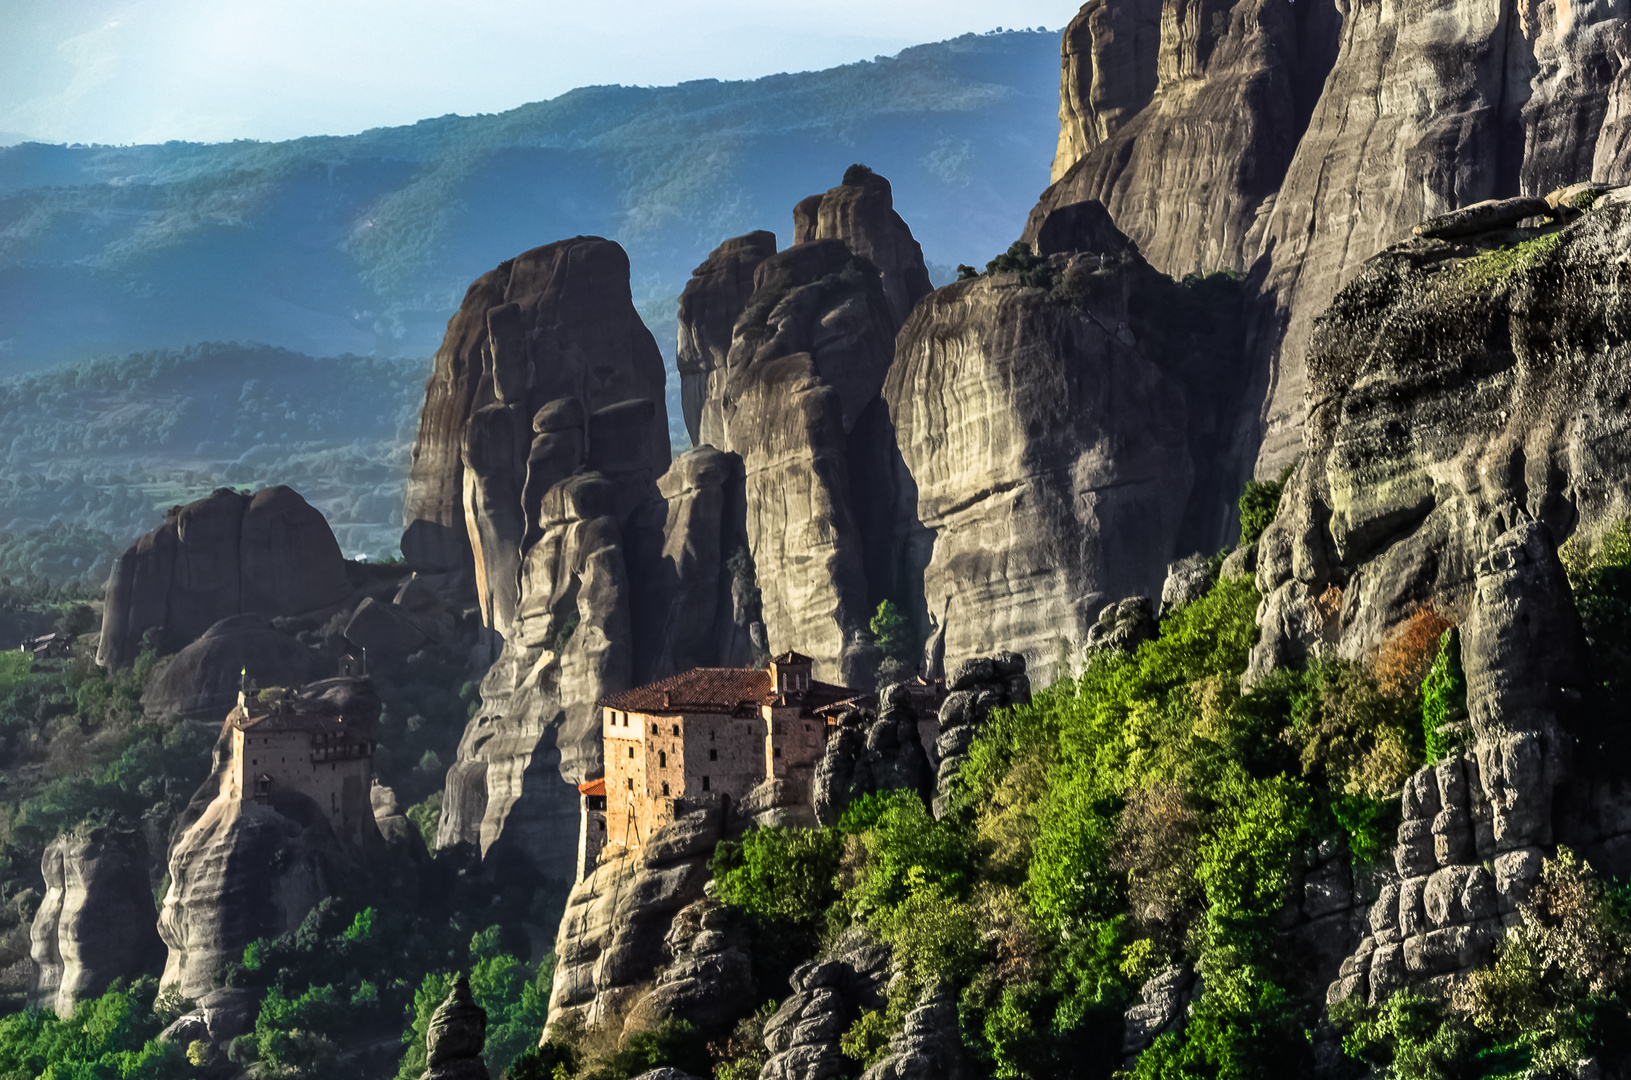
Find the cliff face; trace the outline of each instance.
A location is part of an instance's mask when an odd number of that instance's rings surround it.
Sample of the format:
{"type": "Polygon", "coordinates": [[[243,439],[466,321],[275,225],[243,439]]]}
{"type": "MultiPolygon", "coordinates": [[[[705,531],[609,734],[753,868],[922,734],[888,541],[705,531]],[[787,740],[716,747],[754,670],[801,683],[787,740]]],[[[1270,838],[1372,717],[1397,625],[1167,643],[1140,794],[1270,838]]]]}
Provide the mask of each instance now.
{"type": "Polygon", "coordinates": [[[1450,614],[1467,611],[1490,521],[1524,515],[1561,535],[1595,531],[1627,506],[1626,417],[1609,404],[1627,393],[1631,356],[1613,298],[1622,287],[1619,254],[1631,236],[1631,214],[1619,188],[1566,226],[1536,230],[1496,228],[1458,239],[1413,238],[1371,259],[1316,327],[1310,365],[1313,404],[1303,459],[1286,492],[1281,515],[1259,543],[1258,585],[1266,598],[1263,638],[1253,668],[1298,660],[1316,641],[1331,640],[1346,657],[1361,658],[1420,603],[1450,614]],[[1308,600],[1339,588],[1342,607],[1329,627],[1309,618],[1308,600]],[[1495,250],[1516,241],[1520,256],[1495,250]]]}
{"type": "Polygon", "coordinates": [[[222,619],[252,612],[266,617],[308,615],[339,604],[350,595],[341,552],[323,516],[290,488],[279,486],[249,496],[221,488],[205,499],[171,510],[163,526],[139,540],[122,554],[109,579],[97,663],[112,669],[128,664],[139,653],[144,633],[155,630],[162,653],[184,648],[222,619]]]}
{"type": "Polygon", "coordinates": [[[75,1002],[100,996],[115,979],[131,980],[158,971],[165,953],[156,929],[146,846],[138,831],[103,825],[60,835],[47,848],[40,864],[46,890],[31,929],[33,972],[31,994],[36,1003],[65,1017],[72,1013],[75,1002]]]}
{"type": "Polygon", "coordinates": [[[1112,12],[1105,3],[1086,5],[1067,30],[1061,105],[1061,151],[1054,164],[1055,181],[1032,214],[1027,240],[1050,209],[1090,199],[1103,203],[1153,266],[1169,274],[1249,269],[1257,256],[1265,202],[1279,189],[1332,56],[1331,30],[1339,16],[1328,3],[1291,3],[1286,0],[1243,0],[1229,8],[1177,0],[1158,5],[1131,4],[1112,12]],[[1096,63],[1086,63],[1072,42],[1085,43],[1096,63]],[[1135,107],[1138,87],[1154,87],[1135,107]],[[1081,152],[1066,163],[1066,146],[1081,152]]]}
{"type": "Polygon", "coordinates": [[[694,444],[699,444],[702,411],[707,399],[711,373],[725,366],[735,323],[754,292],[754,269],[777,250],[773,232],[758,231],[726,241],[710,254],[705,262],[695,269],[679,300],[679,330],[676,363],[681,382],[682,407],[688,434],[694,444]]]}
{"type": "Polygon", "coordinates": [[[794,209],[794,245],[820,240],[841,240],[853,254],[871,263],[878,271],[896,328],[905,322],[918,300],[932,290],[920,247],[903,218],[893,210],[892,187],[885,178],[861,167],[847,171],[843,184],[800,202],[794,209]]]}
{"type": "Polygon", "coordinates": [[[840,238],[808,239],[761,261],[754,272],[754,291],[734,322],[725,365],[712,371],[699,425],[702,441],[741,456],[745,472],[747,545],[762,595],[763,621],[770,649],[795,648],[817,660],[817,676],[855,686],[867,680],[874,665],[867,625],[872,606],[865,569],[866,548],[850,478],[856,468],[883,467],[888,459],[861,461],[888,448],[857,447],[867,434],[861,418],[876,401],[893,356],[894,308],[885,288],[893,285],[899,304],[909,309],[928,281],[915,242],[890,206],[886,181],[869,176],[800,205],[794,234],[804,237],[822,231],[848,233],[893,268],[882,274],[840,238]]]}
{"type": "Polygon", "coordinates": [[[437,353],[414,450],[406,500],[403,551],[409,561],[431,569],[456,570],[474,561],[477,585],[487,622],[502,632],[515,612],[520,545],[528,516],[521,500],[538,435],[548,434],[536,424],[541,409],[555,401],[573,397],[591,412],[626,400],[650,401],[660,421],[633,454],[659,474],[669,461],[661,352],[633,309],[628,286],[628,260],[620,246],[594,237],[577,237],[526,252],[479,279],[470,288],[437,353]]]}

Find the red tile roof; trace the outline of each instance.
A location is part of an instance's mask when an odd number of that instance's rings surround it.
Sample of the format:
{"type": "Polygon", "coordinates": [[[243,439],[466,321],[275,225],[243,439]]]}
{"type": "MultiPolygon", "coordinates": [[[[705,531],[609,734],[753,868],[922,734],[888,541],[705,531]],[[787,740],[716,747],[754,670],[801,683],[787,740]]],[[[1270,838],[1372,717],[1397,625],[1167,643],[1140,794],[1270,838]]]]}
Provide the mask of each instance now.
{"type": "Polygon", "coordinates": [[[801,705],[809,709],[856,695],[856,690],[814,681],[804,693],[778,694],[773,690],[770,672],[758,669],[722,668],[694,668],[689,671],[608,697],[600,702],[602,706],[618,710],[651,714],[698,712],[730,715],[741,710],[755,710],[762,705],[801,705]]]}
{"type": "Polygon", "coordinates": [[[606,796],[606,786],[604,777],[577,785],[580,793],[586,796],[606,796]]]}

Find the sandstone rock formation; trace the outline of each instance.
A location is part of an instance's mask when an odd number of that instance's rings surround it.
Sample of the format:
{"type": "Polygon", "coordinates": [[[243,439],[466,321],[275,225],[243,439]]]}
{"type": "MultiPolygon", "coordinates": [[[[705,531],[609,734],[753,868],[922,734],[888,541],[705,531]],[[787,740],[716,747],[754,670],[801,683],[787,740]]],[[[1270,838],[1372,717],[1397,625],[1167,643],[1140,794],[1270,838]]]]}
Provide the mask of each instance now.
{"type": "Polygon", "coordinates": [[[813,785],[813,808],[816,819],[823,825],[836,823],[850,803],[870,793],[903,789],[915,791],[926,797],[932,794],[935,774],[919,735],[919,719],[906,686],[897,684],[880,691],[877,713],[857,708],[841,716],[837,734],[829,739],[823,758],[816,767],[813,785]]]}
{"type": "Polygon", "coordinates": [[[943,816],[955,791],[957,778],[974,739],[995,709],[1030,702],[1031,687],[1025,656],[1006,651],[993,657],[977,657],[966,660],[956,669],[947,683],[950,691],[941,706],[939,715],[941,730],[935,747],[938,763],[933,808],[936,817],[943,816]]]}
{"type": "Polygon", "coordinates": [[[204,499],[170,511],[163,526],[137,541],[121,555],[108,581],[97,663],[112,670],[129,663],[140,651],[145,633],[154,632],[160,652],[175,652],[191,643],[224,618],[252,613],[267,617],[306,615],[334,607],[350,595],[340,550],[323,516],[289,487],[266,488],[250,496],[223,487],[204,499]]]}
{"type": "Polygon", "coordinates": [[[761,230],[725,241],[694,272],[679,300],[679,337],[676,364],[681,383],[681,397],[687,431],[694,444],[701,444],[700,425],[711,374],[725,366],[735,323],[754,292],[754,272],[759,264],[777,251],[774,233],[761,230]]]}
{"type": "Polygon", "coordinates": [[[1594,532],[1629,505],[1626,417],[1601,403],[1619,399],[1630,388],[1628,331],[1613,304],[1618,260],[1631,236],[1631,212],[1615,190],[1569,223],[1538,229],[1502,229],[1454,241],[1415,237],[1374,257],[1335,301],[1316,329],[1309,367],[1313,397],[1305,456],[1288,484],[1277,519],[1257,544],[1257,584],[1266,599],[1250,677],[1327,645],[1352,659],[1362,658],[1423,603],[1458,623],[1471,608],[1476,565],[1489,546],[1491,521],[1515,522],[1521,515],[1548,526],[1554,536],[1594,532]],[[1516,243],[1523,257],[1494,253],[1498,246],[1516,243]]]}
{"type": "Polygon", "coordinates": [[[1395,860],[1399,881],[1388,885],[1370,911],[1370,934],[1344,964],[1327,997],[1333,1003],[1355,995],[1376,1004],[1404,985],[1466,971],[1487,961],[1502,931],[1503,922],[1529,894],[1557,837],[1554,830],[1554,791],[1572,772],[1571,712],[1585,687],[1585,640],[1548,528],[1526,520],[1499,536],[1478,564],[1476,591],[1462,637],[1473,740],[1471,747],[1414,774],[1404,791],[1395,860]]]}
{"type": "Polygon", "coordinates": [[[1328,4],[1265,0],[1244,0],[1225,10],[1171,0],[1145,3],[1085,5],[1065,33],[1060,152],[1054,163],[1055,184],[1044,194],[1027,227],[1027,241],[1052,209],[1087,199],[1100,200],[1153,266],[1171,275],[1250,268],[1258,254],[1259,213],[1280,186],[1334,53],[1335,8],[1328,4]],[[1111,106],[1107,115],[1094,108],[1096,98],[1111,106]],[[1066,164],[1067,148],[1079,156],[1066,164]],[[1101,63],[1081,62],[1088,54],[1101,63]]]}
{"type": "Polygon", "coordinates": [[[143,708],[147,715],[217,721],[233,707],[244,676],[257,686],[299,686],[318,676],[319,660],[313,650],[273,627],[268,619],[257,613],[223,618],[161,667],[143,692],[143,708]]]}
{"type": "Polygon", "coordinates": [[[1161,4],[1152,0],[1133,3],[1087,3],[1065,28],[1061,42],[1060,134],[1050,181],[1060,181],[1077,161],[1117,132],[1151,100],[1157,86],[1157,59],[1161,30],[1161,4]]]}
{"type": "MultiPolygon", "coordinates": [[[[572,889],[555,944],[556,963],[547,1031],[571,1017],[585,1025],[620,1032],[665,958],[664,946],[675,923],[676,914],[703,899],[708,874],[707,863],[724,829],[718,810],[703,810],[681,815],[650,838],[644,847],[629,851],[613,841],[603,852],[597,869],[572,889]]],[[[724,959],[721,949],[716,962],[735,987],[742,971],[736,958],[724,959]]],[[[689,955],[699,943],[706,953],[710,941],[681,935],[674,940],[681,953],[689,955]]],[[[689,999],[689,994],[669,990],[672,1005],[689,999]]],[[[704,1004],[711,1004],[709,995],[697,994],[704,1004]]],[[[704,907],[697,909],[699,925],[704,907]]]]}
{"type": "Polygon", "coordinates": [[[97,997],[116,979],[128,981],[157,971],[163,963],[164,949],[155,927],[155,915],[148,875],[148,851],[140,833],[126,826],[103,824],[82,826],[51,841],[42,858],[41,871],[47,888],[31,927],[33,972],[30,989],[32,1000],[64,1017],[72,1013],[75,1001],[97,997]]]}
{"type": "Polygon", "coordinates": [[[1148,597],[1135,596],[1105,606],[1100,612],[1098,619],[1089,629],[1084,648],[1088,653],[1105,652],[1134,652],[1143,642],[1153,639],[1157,634],[1157,621],[1148,597]]]}
{"type": "Polygon", "coordinates": [[[836,238],[801,243],[765,260],[756,268],[754,297],[736,323],[725,368],[713,372],[699,430],[704,443],[739,454],[745,466],[747,538],[762,595],[763,621],[772,647],[794,646],[817,661],[816,676],[849,685],[862,684],[874,663],[867,624],[872,610],[864,570],[864,546],[852,500],[849,440],[863,413],[876,398],[891,360],[894,322],[876,271],[836,238]]]}
{"type": "Polygon", "coordinates": [[[904,220],[893,209],[892,187],[887,180],[864,166],[853,166],[846,173],[840,186],[802,201],[794,209],[794,245],[829,239],[842,241],[851,253],[871,263],[879,272],[896,329],[906,322],[917,302],[932,290],[920,247],[904,220]]]}
{"type": "MultiPolygon", "coordinates": [[[[159,911],[158,932],[168,950],[162,982],[197,1000],[212,991],[215,971],[221,963],[239,958],[245,946],[259,937],[275,937],[298,926],[307,913],[346,880],[355,880],[369,872],[369,859],[379,842],[369,814],[361,845],[342,840],[330,824],[328,809],[292,786],[275,786],[266,799],[237,787],[231,767],[229,718],[215,752],[215,767],[175,826],[168,861],[170,884],[159,911]]],[[[312,684],[298,691],[294,708],[333,712],[364,728],[377,721],[380,705],[365,680],[331,679],[312,684]]]]}
{"type": "MultiPolygon", "coordinates": [[[[427,387],[408,485],[403,552],[410,563],[437,570],[458,570],[475,560],[476,578],[488,624],[504,630],[515,608],[520,545],[536,503],[522,504],[532,461],[548,472],[550,453],[574,427],[570,423],[559,432],[540,413],[548,404],[572,397],[589,413],[630,399],[650,402],[658,420],[628,452],[658,475],[670,461],[660,351],[634,310],[628,289],[628,258],[619,245],[596,237],[579,237],[527,251],[474,282],[450,324],[427,387]]],[[[532,484],[529,489],[539,499],[548,485],[532,484]]]]}
{"type": "Polygon", "coordinates": [[[1314,321],[1370,255],[1403,238],[1421,220],[1492,197],[1520,192],[1536,196],[1564,183],[1613,173],[1604,153],[1615,136],[1603,125],[1626,12],[1614,4],[1518,17],[1508,4],[1487,0],[1468,7],[1426,3],[1414,19],[1402,22],[1380,3],[1350,5],[1342,21],[1337,58],[1265,224],[1261,251],[1268,257],[1264,287],[1266,310],[1254,347],[1264,359],[1268,387],[1262,420],[1259,473],[1270,476],[1299,453],[1314,321]],[[1457,78],[1444,78],[1444,49],[1455,50],[1457,78]]]}
{"type": "Polygon", "coordinates": [[[1128,299],[1145,270],[1135,256],[1073,255],[1062,273],[1091,290],[1080,309],[1022,281],[1016,272],[947,285],[924,301],[903,330],[884,391],[901,456],[915,492],[907,491],[920,526],[913,531],[914,562],[921,567],[922,609],[942,610],[948,662],[1009,647],[1030,656],[1047,679],[1064,645],[1082,641],[1106,601],[1157,588],[1177,544],[1195,476],[1182,384],[1140,350],[1128,299]]]}
{"type": "Polygon", "coordinates": [[[851,929],[841,936],[821,957],[798,967],[790,977],[791,992],[764,1027],[764,1044],[771,1055],[760,1071],[760,1080],[795,1080],[842,1075],[851,1065],[841,1052],[839,1038],[865,1010],[883,1009],[890,970],[890,949],[871,938],[865,931],[851,929]]]}
{"type": "Polygon", "coordinates": [[[669,962],[658,975],[650,992],[631,1012],[630,1020],[649,1029],[669,1020],[685,1020],[704,1034],[727,1033],[736,1020],[749,1013],[758,1003],[753,975],[751,948],[746,930],[738,915],[708,896],[676,912],[663,944],[669,962]]]}
{"type": "Polygon", "coordinates": [[[887,1054],[863,1073],[862,1080],[964,1080],[975,1075],[965,1058],[959,1029],[956,998],[948,992],[929,996],[907,1014],[902,1031],[891,1037],[887,1054]]]}
{"type": "Polygon", "coordinates": [[[421,1075],[421,1080],[488,1080],[490,1075],[481,1056],[485,1043],[487,1019],[485,1010],[476,1004],[466,977],[461,974],[456,977],[447,997],[434,1013],[427,1031],[427,1068],[421,1075]]]}

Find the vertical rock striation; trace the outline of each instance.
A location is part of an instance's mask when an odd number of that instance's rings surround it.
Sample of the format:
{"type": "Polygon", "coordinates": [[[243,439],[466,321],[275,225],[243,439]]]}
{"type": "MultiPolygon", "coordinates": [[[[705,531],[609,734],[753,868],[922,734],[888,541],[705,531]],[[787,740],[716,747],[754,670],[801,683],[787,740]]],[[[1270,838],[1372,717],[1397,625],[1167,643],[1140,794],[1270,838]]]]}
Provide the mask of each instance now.
{"type": "Polygon", "coordinates": [[[148,848],[137,830],[112,825],[94,825],[60,835],[48,845],[40,863],[46,891],[31,928],[33,973],[30,990],[33,1001],[67,1018],[77,1002],[101,995],[116,979],[128,981],[157,972],[164,963],[164,946],[155,928],[156,919],[148,873],[148,848]]]}
{"type": "Polygon", "coordinates": [[[758,231],[723,242],[695,269],[679,300],[677,365],[686,427],[693,444],[700,444],[702,410],[707,401],[711,373],[725,366],[735,323],[754,292],[754,269],[777,250],[774,233],[758,231]]]}
{"type": "Polygon", "coordinates": [[[1058,183],[1084,155],[1111,137],[1150,102],[1157,85],[1157,55],[1161,31],[1161,4],[1156,0],[1139,0],[1129,3],[1096,0],[1084,5],[1064,30],[1061,45],[1060,134],[1050,180],[1058,183]]]}

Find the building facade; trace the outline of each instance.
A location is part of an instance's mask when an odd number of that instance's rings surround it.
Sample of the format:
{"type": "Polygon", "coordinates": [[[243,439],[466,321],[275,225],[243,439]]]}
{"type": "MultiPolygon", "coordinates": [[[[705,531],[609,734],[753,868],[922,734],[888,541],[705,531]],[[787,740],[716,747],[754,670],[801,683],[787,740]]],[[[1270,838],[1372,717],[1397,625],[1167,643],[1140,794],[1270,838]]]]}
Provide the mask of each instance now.
{"type": "MultiPolygon", "coordinates": [[[[789,798],[808,800],[814,768],[824,752],[828,722],[817,710],[855,696],[854,690],[814,681],[811,659],[790,651],[774,658],[767,669],[699,668],[610,697],[601,702],[604,744],[604,799],[605,843],[631,849],[641,847],[652,834],[676,815],[676,803],[691,809],[715,804],[729,814],[755,787],[769,779],[785,781],[789,798]]],[[[579,868],[594,866],[581,839],[579,868]]]]}
{"type": "MultiPolygon", "coordinates": [[[[376,699],[370,694],[315,694],[301,690],[241,691],[238,705],[227,718],[230,735],[229,794],[239,799],[269,803],[281,793],[299,793],[312,801],[338,836],[357,843],[374,827],[370,794],[378,712],[376,699]]],[[[332,684],[363,680],[337,679],[313,685],[333,690],[332,684]]]]}

